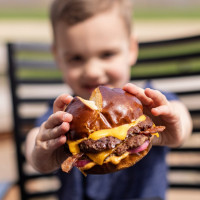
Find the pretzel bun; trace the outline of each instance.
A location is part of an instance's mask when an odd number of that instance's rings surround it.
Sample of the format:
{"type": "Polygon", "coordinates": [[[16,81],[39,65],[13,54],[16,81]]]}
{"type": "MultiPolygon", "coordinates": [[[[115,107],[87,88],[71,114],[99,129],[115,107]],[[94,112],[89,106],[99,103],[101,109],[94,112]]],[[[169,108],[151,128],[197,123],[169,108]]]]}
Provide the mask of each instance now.
{"type": "Polygon", "coordinates": [[[87,137],[93,132],[103,129],[108,129],[112,128],[117,127],[124,124],[128,124],[135,120],[143,114],[143,108],[141,102],[134,96],[130,94],[119,88],[114,88],[112,89],[104,86],[100,86],[94,90],[91,96],[89,101],[85,100],[80,97],[75,97],[67,107],[65,111],[73,115],[73,120],[70,126],[70,130],[66,136],[71,140],[75,140],[87,137]]]}
{"type": "Polygon", "coordinates": [[[143,107],[140,101],[134,96],[119,88],[109,88],[104,86],[100,86],[94,90],[89,100],[82,99],[81,97],[75,97],[66,108],[65,111],[73,115],[73,119],[70,125],[70,129],[67,133],[67,144],[72,157],[66,159],[62,165],[63,171],[67,172],[74,166],[78,167],[84,174],[101,174],[114,172],[131,166],[138,162],[140,160],[148,153],[151,148],[152,139],[156,129],[151,119],[143,114],[143,107]]]}

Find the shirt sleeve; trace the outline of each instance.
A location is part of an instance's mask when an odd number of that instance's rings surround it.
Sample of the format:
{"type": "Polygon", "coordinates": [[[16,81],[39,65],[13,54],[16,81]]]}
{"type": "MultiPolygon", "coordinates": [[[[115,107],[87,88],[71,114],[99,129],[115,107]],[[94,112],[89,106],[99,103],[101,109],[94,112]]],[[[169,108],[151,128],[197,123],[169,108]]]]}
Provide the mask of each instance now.
{"type": "Polygon", "coordinates": [[[40,127],[44,121],[45,122],[49,117],[49,116],[53,114],[53,102],[50,102],[49,104],[49,108],[46,113],[43,114],[45,115],[43,115],[37,119],[36,120],[35,125],[36,127],[40,127]]]}
{"type": "MultiPolygon", "coordinates": [[[[178,96],[174,93],[170,92],[166,92],[166,91],[159,90],[160,92],[166,96],[167,100],[171,101],[174,100],[179,100],[178,96]]],[[[154,88],[151,82],[152,81],[147,81],[144,88],[147,88],[156,89],[155,86],[154,88]]]]}

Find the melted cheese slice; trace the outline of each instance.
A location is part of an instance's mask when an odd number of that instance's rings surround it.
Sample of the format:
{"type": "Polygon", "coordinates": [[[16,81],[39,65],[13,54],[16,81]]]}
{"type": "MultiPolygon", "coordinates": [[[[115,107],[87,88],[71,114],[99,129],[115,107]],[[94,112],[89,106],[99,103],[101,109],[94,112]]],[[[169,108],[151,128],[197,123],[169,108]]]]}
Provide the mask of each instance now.
{"type": "MultiPolygon", "coordinates": [[[[103,163],[107,163],[110,162],[116,165],[119,164],[122,159],[126,158],[129,154],[129,152],[125,152],[127,153],[122,154],[124,155],[118,156],[113,155],[106,159],[107,160],[103,163]]],[[[79,168],[81,171],[87,170],[91,168],[97,164],[95,162],[91,162],[87,164],[83,167],[79,168]]]]}
{"type": "Polygon", "coordinates": [[[126,152],[120,156],[114,156],[114,155],[109,157],[109,158],[106,159],[105,163],[110,162],[116,165],[119,164],[120,161],[129,155],[129,152],[126,152]]]}
{"type": "Polygon", "coordinates": [[[157,132],[150,135],[154,135],[158,138],[159,137],[159,133],[157,132]]]}
{"type": "MultiPolygon", "coordinates": [[[[135,126],[146,119],[145,115],[143,115],[138,118],[138,119],[134,121],[129,124],[125,124],[111,129],[105,129],[97,131],[94,132],[90,134],[88,138],[83,138],[79,140],[75,141],[66,140],[69,147],[70,152],[74,155],[81,152],[78,145],[80,142],[89,138],[90,139],[97,140],[103,137],[113,136],[121,140],[123,140],[126,138],[127,132],[131,127],[135,126]]],[[[111,149],[111,150],[104,151],[99,153],[94,153],[96,154],[90,153],[86,154],[87,156],[97,164],[102,165],[104,161],[115,149],[111,149]]]]}
{"type": "Polygon", "coordinates": [[[87,139],[88,138],[84,138],[74,141],[67,140],[67,143],[69,147],[70,152],[74,155],[80,153],[80,150],[78,144],[82,141],[87,139]]]}
{"type": "Polygon", "coordinates": [[[138,118],[138,119],[134,121],[129,124],[125,124],[118,127],[113,128],[109,129],[105,129],[93,132],[94,133],[90,134],[88,138],[90,139],[97,140],[104,137],[112,136],[121,140],[124,140],[126,138],[127,132],[132,126],[135,126],[140,122],[144,121],[146,119],[145,115],[143,115],[138,118]]]}
{"type": "Polygon", "coordinates": [[[82,171],[87,170],[91,168],[97,164],[93,162],[91,162],[87,164],[83,167],[78,168],[82,171]]]}
{"type": "Polygon", "coordinates": [[[102,165],[105,159],[106,158],[116,149],[113,149],[109,150],[103,151],[99,153],[90,153],[86,154],[88,157],[96,163],[100,165],[102,165]]]}

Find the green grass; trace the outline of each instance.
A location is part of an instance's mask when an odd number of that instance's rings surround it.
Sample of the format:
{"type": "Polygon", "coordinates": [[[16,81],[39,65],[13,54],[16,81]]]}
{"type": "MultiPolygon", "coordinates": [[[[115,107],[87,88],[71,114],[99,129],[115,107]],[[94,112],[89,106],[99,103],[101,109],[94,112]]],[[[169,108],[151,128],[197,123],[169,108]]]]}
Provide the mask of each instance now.
{"type": "MultiPolygon", "coordinates": [[[[153,19],[155,20],[160,19],[200,19],[200,13],[199,8],[194,7],[188,8],[170,8],[158,7],[154,8],[150,7],[152,8],[138,8],[134,10],[134,17],[136,20],[139,19],[146,19],[144,20],[153,19]]],[[[9,20],[30,20],[28,19],[47,20],[48,18],[48,8],[42,7],[44,8],[5,8],[1,7],[0,10],[0,20],[4,19],[9,20]]]]}
{"type": "Polygon", "coordinates": [[[157,57],[162,57],[167,55],[168,56],[172,55],[174,56],[178,55],[182,55],[190,53],[200,52],[200,41],[196,41],[198,42],[192,42],[176,45],[170,45],[164,44],[166,45],[154,48],[151,47],[147,48],[140,48],[139,54],[139,58],[152,58],[156,56],[157,57]]]}
{"type": "Polygon", "coordinates": [[[132,69],[131,73],[133,77],[144,76],[148,78],[148,76],[157,75],[162,75],[166,74],[170,75],[177,74],[181,72],[200,72],[200,59],[192,59],[194,60],[189,61],[191,60],[185,61],[186,60],[174,62],[164,62],[149,64],[148,65],[142,64],[138,64],[132,67],[132,69]]]}
{"type": "Polygon", "coordinates": [[[44,8],[39,8],[41,9],[35,8],[20,9],[6,8],[0,8],[0,20],[6,19],[7,20],[28,20],[32,19],[41,20],[48,19],[48,10],[44,8]]]}
{"type": "Polygon", "coordinates": [[[36,60],[45,61],[49,61],[53,60],[53,55],[49,52],[33,52],[19,51],[21,52],[17,52],[16,57],[20,60],[36,60]]]}
{"type": "Polygon", "coordinates": [[[61,73],[60,71],[56,69],[55,70],[37,69],[22,69],[18,71],[17,76],[21,79],[29,79],[27,80],[36,79],[34,78],[41,80],[46,80],[54,78],[55,79],[61,79],[61,73]]]}

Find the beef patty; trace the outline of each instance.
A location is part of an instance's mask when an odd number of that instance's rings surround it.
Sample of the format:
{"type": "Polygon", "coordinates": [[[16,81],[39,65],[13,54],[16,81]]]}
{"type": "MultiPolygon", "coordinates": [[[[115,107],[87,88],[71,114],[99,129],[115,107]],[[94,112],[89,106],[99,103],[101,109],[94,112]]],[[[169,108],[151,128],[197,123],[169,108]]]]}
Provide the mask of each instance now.
{"type": "Polygon", "coordinates": [[[148,117],[146,117],[146,120],[142,122],[141,122],[136,126],[132,127],[128,130],[126,139],[123,141],[111,136],[100,138],[99,140],[95,140],[89,139],[85,140],[80,143],[79,144],[80,151],[84,153],[96,153],[107,150],[117,147],[116,151],[115,149],[115,154],[117,155],[121,155],[131,148],[137,147],[143,144],[149,138],[145,135],[145,131],[152,127],[153,123],[151,119],[148,117]],[[142,134],[139,133],[143,132],[142,133],[142,134]]]}
{"type": "Polygon", "coordinates": [[[131,127],[128,131],[125,140],[121,141],[120,139],[110,136],[101,138],[97,140],[87,139],[79,143],[80,152],[85,153],[98,153],[107,150],[116,148],[114,152],[113,153],[119,156],[126,152],[128,149],[135,148],[140,146],[146,141],[150,139],[151,135],[148,134],[152,133],[161,132],[165,129],[164,128],[163,126],[159,126],[153,127],[153,123],[151,119],[147,116],[146,117],[145,121],[138,123],[138,125],[131,127]]]}

